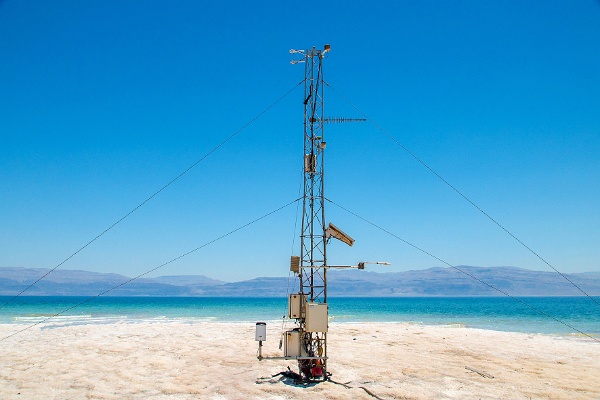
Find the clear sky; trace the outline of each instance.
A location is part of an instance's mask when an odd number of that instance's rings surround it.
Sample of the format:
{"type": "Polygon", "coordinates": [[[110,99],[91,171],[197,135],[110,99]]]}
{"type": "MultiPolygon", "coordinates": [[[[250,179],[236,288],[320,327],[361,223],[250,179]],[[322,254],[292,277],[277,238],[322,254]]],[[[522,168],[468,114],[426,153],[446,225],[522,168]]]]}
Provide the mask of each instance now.
{"type": "MultiPolygon", "coordinates": [[[[344,97],[562,272],[599,271],[600,263],[600,2],[594,0],[516,1],[95,1],[0,0],[0,266],[53,268],[227,138],[303,79],[303,65],[289,65],[289,50],[331,44],[332,50],[324,65],[325,79],[344,99],[331,90],[324,93],[327,116],[360,117],[344,97]]],[[[60,268],[137,275],[218,237],[299,197],[302,161],[302,93],[301,86],[196,167],[60,268]]],[[[369,122],[326,126],[326,197],[454,265],[515,266],[539,270],[551,270],[456,194],[369,122]]],[[[299,252],[296,206],[292,206],[153,273],[157,275],[201,274],[225,280],[238,280],[260,276],[287,276],[290,256],[299,252]]],[[[331,265],[381,259],[393,263],[388,272],[444,265],[328,203],[327,218],[356,239],[354,248],[335,241],[327,248],[331,265]]]]}

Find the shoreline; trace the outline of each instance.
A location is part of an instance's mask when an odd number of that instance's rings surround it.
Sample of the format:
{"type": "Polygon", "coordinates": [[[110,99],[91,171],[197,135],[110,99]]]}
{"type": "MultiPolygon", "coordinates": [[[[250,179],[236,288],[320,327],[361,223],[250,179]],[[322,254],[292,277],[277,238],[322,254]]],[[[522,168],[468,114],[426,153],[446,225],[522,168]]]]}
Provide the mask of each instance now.
{"type": "MultiPolygon", "coordinates": [[[[356,322],[377,323],[390,321],[419,323],[432,326],[451,325],[510,332],[534,333],[569,336],[578,332],[596,337],[600,336],[600,320],[597,313],[591,313],[588,299],[571,297],[563,300],[548,298],[528,300],[535,308],[544,312],[537,313],[509,299],[495,298],[446,298],[388,299],[374,298],[359,300],[347,298],[331,299],[330,323],[356,322]]],[[[83,323],[99,321],[126,319],[157,320],[170,319],[220,321],[249,321],[276,320],[281,322],[281,316],[287,313],[287,301],[283,298],[264,299],[212,298],[99,298],[74,309],[70,309],[81,302],[81,298],[63,297],[46,298],[26,297],[7,305],[0,316],[0,323],[32,323],[64,311],[56,320],[83,323]]]]}
{"type": "MultiPolygon", "coordinates": [[[[0,360],[0,397],[7,399],[28,398],[35,399],[50,398],[73,399],[88,397],[103,399],[137,398],[216,399],[299,399],[311,396],[332,399],[373,399],[360,386],[385,399],[427,399],[532,398],[587,399],[600,398],[600,388],[597,384],[597,373],[600,369],[600,343],[590,339],[577,337],[562,337],[459,327],[437,326],[394,322],[380,323],[347,322],[330,324],[328,356],[328,367],[334,381],[348,383],[349,388],[328,382],[309,387],[301,388],[272,375],[296,366],[292,361],[256,360],[257,344],[254,340],[254,323],[221,321],[192,323],[172,320],[163,320],[58,326],[50,324],[41,324],[3,341],[3,356],[0,360]]],[[[267,324],[267,339],[263,348],[263,356],[277,356],[282,321],[267,324]]],[[[20,324],[0,324],[0,333],[4,337],[20,324]]]]}
{"type": "MultiPolygon", "coordinates": [[[[47,316],[20,316],[18,321],[8,322],[0,322],[0,326],[17,326],[21,328],[32,325],[32,329],[38,328],[43,330],[74,326],[122,324],[138,324],[177,323],[189,325],[206,323],[215,324],[225,324],[255,326],[255,322],[265,322],[269,327],[282,325],[282,320],[273,319],[269,320],[220,320],[216,317],[170,317],[166,316],[156,317],[142,317],[120,316],[96,317],[89,315],[68,316],[61,316],[36,324],[35,318],[43,318],[47,316]]],[[[501,333],[511,333],[569,339],[600,340],[600,334],[583,332],[583,334],[575,331],[569,333],[561,332],[526,332],[514,330],[505,330],[474,326],[464,323],[457,322],[443,323],[433,323],[410,321],[337,321],[331,317],[329,323],[330,328],[339,325],[356,325],[360,326],[369,325],[403,325],[452,329],[468,329],[476,331],[487,331],[501,333]]],[[[291,327],[295,326],[295,321],[286,318],[284,326],[291,327]]]]}

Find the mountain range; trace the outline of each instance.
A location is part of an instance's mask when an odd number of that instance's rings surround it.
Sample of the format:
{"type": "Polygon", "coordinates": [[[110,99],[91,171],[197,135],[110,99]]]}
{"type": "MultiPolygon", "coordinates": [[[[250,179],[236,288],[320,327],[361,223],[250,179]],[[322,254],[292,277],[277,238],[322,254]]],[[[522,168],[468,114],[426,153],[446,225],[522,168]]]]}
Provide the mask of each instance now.
{"type": "MultiPolygon", "coordinates": [[[[434,296],[500,296],[508,294],[512,296],[574,296],[584,294],[573,285],[578,286],[589,295],[600,295],[600,272],[577,273],[560,275],[554,272],[536,271],[514,267],[487,267],[460,266],[444,268],[435,267],[427,269],[385,273],[357,270],[328,270],[328,296],[344,297],[434,296]]],[[[23,295],[48,296],[94,296],[104,292],[110,296],[191,296],[214,297],[283,297],[298,290],[298,280],[293,277],[263,277],[236,282],[224,282],[200,275],[168,276],[135,279],[112,273],[101,273],[77,270],[55,270],[26,291],[23,295]]],[[[49,271],[49,269],[0,267],[0,295],[16,295],[49,271]]]]}

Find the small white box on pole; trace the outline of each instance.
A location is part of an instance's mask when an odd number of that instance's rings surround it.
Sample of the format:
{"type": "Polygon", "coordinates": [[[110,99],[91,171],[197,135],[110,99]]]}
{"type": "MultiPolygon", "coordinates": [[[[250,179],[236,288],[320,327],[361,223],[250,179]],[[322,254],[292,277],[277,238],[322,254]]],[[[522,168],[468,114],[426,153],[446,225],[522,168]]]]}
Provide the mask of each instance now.
{"type": "Polygon", "coordinates": [[[257,322],[256,325],[256,331],[255,340],[258,341],[266,341],[266,323],[264,322],[257,322]]]}

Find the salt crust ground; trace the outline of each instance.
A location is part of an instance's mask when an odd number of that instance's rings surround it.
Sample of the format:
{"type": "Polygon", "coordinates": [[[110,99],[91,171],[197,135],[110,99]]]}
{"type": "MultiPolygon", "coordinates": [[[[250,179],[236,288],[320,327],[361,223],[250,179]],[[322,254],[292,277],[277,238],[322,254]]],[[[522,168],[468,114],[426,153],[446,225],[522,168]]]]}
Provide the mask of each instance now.
{"type": "MultiPolygon", "coordinates": [[[[73,326],[47,325],[39,326],[0,342],[0,399],[305,399],[310,398],[341,399],[374,399],[359,386],[363,386],[382,399],[600,399],[600,343],[589,339],[520,334],[452,327],[440,327],[391,323],[367,324],[343,323],[330,325],[329,367],[333,379],[353,387],[348,388],[328,382],[306,388],[296,387],[270,376],[295,364],[285,361],[257,361],[253,323],[182,322],[181,321],[96,324],[73,326]],[[482,371],[483,376],[466,368],[482,371]]],[[[265,344],[265,354],[280,355],[278,348],[281,323],[269,323],[268,340],[265,344]]],[[[19,325],[0,325],[2,339],[17,329],[19,325]]]]}

